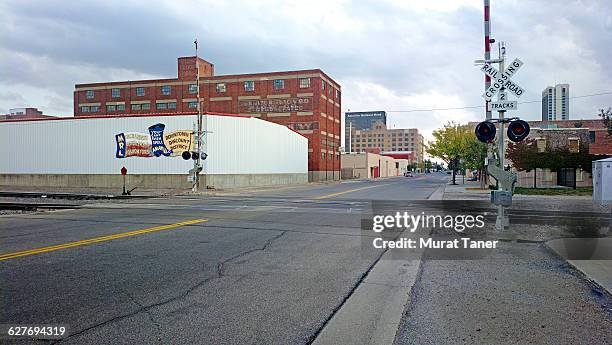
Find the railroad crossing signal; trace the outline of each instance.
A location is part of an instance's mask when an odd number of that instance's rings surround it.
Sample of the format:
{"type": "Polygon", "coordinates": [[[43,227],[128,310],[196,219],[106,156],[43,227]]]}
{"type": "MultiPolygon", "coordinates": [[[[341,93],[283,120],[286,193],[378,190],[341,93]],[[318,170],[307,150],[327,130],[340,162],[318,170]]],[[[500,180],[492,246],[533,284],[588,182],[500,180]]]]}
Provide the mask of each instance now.
{"type": "Polygon", "coordinates": [[[503,88],[513,93],[519,98],[525,92],[520,86],[512,81],[511,78],[520,68],[524,64],[520,59],[515,59],[501,74],[496,68],[486,62],[481,69],[486,75],[490,76],[492,80],[491,85],[482,96],[485,100],[490,101],[495,94],[503,88]]]}

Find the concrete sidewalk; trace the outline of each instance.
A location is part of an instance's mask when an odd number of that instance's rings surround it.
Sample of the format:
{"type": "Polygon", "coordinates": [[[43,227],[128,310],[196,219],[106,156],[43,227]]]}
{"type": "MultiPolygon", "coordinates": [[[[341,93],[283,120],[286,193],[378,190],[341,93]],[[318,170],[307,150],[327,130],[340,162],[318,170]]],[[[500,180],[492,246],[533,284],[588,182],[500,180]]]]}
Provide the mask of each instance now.
{"type": "Polygon", "coordinates": [[[612,237],[606,237],[604,238],[570,238],[558,239],[546,242],[546,245],[575,268],[583,273],[587,278],[603,288],[610,294],[612,294],[612,237]]]}

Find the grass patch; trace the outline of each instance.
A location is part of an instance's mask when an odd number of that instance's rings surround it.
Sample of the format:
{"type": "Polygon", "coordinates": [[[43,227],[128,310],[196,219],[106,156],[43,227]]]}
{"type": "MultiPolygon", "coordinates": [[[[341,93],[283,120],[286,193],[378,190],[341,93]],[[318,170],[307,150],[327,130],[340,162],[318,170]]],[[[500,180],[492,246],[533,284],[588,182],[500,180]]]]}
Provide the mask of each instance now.
{"type": "Polygon", "coordinates": [[[532,188],[516,187],[514,190],[514,194],[531,195],[569,195],[588,196],[592,195],[593,189],[592,187],[578,187],[574,190],[569,188],[532,188]]]}

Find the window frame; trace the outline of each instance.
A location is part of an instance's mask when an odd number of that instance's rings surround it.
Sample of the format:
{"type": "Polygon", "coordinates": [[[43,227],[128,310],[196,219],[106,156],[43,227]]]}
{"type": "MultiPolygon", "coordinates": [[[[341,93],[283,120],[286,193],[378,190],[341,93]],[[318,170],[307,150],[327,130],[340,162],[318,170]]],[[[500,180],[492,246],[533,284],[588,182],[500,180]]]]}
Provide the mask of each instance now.
{"type": "Polygon", "coordinates": [[[255,90],[255,81],[251,80],[247,81],[244,81],[244,91],[249,92],[254,92],[255,90]],[[246,85],[251,85],[251,88],[250,88],[246,85]]]}
{"type": "Polygon", "coordinates": [[[131,111],[138,111],[142,109],[142,108],[141,104],[131,104],[131,111]]]}
{"type": "Polygon", "coordinates": [[[89,113],[90,111],[90,106],[81,106],[81,112],[84,113],[89,113]]]}
{"type": "Polygon", "coordinates": [[[111,91],[111,98],[120,98],[121,96],[121,92],[120,88],[112,88],[111,91]]]}
{"type": "Polygon", "coordinates": [[[107,103],[106,107],[106,111],[109,112],[115,112],[116,110],[116,105],[108,105],[107,103]]]}
{"type": "Polygon", "coordinates": [[[197,94],[197,84],[189,84],[188,89],[188,93],[191,94],[197,94]]]}
{"type": "Polygon", "coordinates": [[[89,99],[94,99],[95,97],[95,95],[94,90],[86,90],[86,98],[89,99]]]}
{"type": "Polygon", "coordinates": [[[167,107],[168,103],[161,102],[163,103],[156,103],[156,109],[159,110],[165,110],[169,109],[167,107]]]}
{"type": "Polygon", "coordinates": [[[227,91],[227,87],[226,83],[216,83],[216,92],[219,93],[226,93],[227,91]]]}
{"type": "Polygon", "coordinates": [[[145,87],[136,87],[136,96],[139,97],[144,97],[145,95],[145,87]],[[140,91],[142,91],[142,94],[140,94],[140,91]]]}
{"type": "Polygon", "coordinates": [[[308,78],[299,78],[298,85],[299,83],[299,88],[303,89],[306,88],[310,88],[311,86],[310,77],[306,77],[308,78]],[[304,82],[305,80],[305,84],[304,82]]]}
{"type": "Polygon", "coordinates": [[[161,93],[163,96],[167,96],[171,95],[172,92],[171,85],[162,85],[161,88],[161,93]]]}
{"type": "Polygon", "coordinates": [[[276,90],[283,90],[285,87],[284,79],[274,79],[273,82],[273,89],[276,90]]]}

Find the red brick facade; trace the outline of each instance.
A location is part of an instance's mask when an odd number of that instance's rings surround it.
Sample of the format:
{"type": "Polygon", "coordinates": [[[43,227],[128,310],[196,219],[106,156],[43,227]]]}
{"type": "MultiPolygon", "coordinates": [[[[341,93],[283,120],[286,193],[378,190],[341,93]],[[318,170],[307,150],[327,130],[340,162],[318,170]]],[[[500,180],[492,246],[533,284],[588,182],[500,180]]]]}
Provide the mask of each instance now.
{"type": "Polygon", "coordinates": [[[612,136],[608,135],[605,125],[602,119],[589,119],[585,120],[566,120],[544,121],[529,121],[530,127],[547,128],[589,128],[589,153],[594,154],[605,154],[609,155],[612,154],[612,136]]]}
{"type": "MultiPolygon", "coordinates": [[[[340,140],[341,98],[340,85],[319,69],[281,72],[214,76],[214,65],[200,58],[198,65],[200,72],[200,98],[203,111],[229,113],[253,116],[290,127],[309,139],[309,174],[311,180],[325,180],[340,179],[340,156],[339,152],[340,140]]],[[[75,84],[74,99],[74,116],[125,115],[151,113],[176,113],[196,111],[197,102],[195,57],[178,58],[178,78],[166,79],[84,84],[75,84]]]]}

